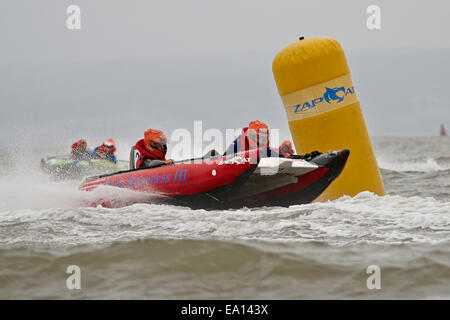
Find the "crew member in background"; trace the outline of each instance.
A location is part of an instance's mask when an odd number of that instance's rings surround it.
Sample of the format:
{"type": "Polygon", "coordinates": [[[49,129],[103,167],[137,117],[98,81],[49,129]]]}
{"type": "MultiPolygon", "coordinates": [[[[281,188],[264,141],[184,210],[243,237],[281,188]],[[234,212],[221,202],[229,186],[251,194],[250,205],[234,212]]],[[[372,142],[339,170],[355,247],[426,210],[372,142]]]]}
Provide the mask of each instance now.
{"type": "Polygon", "coordinates": [[[115,143],[116,142],[112,139],[108,139],[103,142],[103,144],[89,152],[90,153],[93,159],[99,159],[108,160],[114,163],[117,163],[117,159],[115,155],[114,154],[116,150],[115,143]]]}
{"type": "Polygon", "coordinates": [[[130,154],[130,169],[149,168],[156,167],[164,165],[173,164],[173,160],[166,160],[167,146],[167,139],[164,133],[160,130],[152,129],[148,129],[144,134],[144,139],[139,140],[132,148],[130,154]]]}
{"type": "Polygon", "coordinates": [[[71,157],[76,160],[84,160],[91,159],[91,156],[87,147],[87,143],[85,139],[81,139],[71,145],[71,157]]]}
{"type": "Polygon", "coordinates": [[[288,140],[286,140],[282,142],[282,144],[276,150],[278,153],[280,157],[284,157],[289,158],[294,154],[294,152],[292,148],[292,142],[288,140]]]}

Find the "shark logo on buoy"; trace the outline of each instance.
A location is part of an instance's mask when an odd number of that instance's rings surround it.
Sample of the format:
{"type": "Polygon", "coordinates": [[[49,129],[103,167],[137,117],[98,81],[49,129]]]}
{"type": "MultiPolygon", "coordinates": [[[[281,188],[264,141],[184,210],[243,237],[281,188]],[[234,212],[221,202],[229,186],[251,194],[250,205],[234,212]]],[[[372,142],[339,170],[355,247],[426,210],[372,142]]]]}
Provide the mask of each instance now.
{"type": "Polygon", "coordinates": [[[330,100],[337,100],[337,102],[340,102],[344,100],[345,96],[345,88],[343,87],[332,88],[325,87],[326,91],[324,95],[324,98],[327,103],[330,103],[330,100]],[[342,96],[338,95],[339,92],[342,92],[343,94],[342,96]]]}
{"type": "Polygon", "coordinates": [[[337,104],[343,102],[345,98],[349,95],[355,95],[355,90],[353,86],[347,88],[344,86],[340,87],[335,87],[333,88],[325,87],[325,93],[321,96],[311,100],[292,106],[295,108],[293,113],[298,113],[315,107],[324,101],[330,104],[335,103],[337,104]]]}

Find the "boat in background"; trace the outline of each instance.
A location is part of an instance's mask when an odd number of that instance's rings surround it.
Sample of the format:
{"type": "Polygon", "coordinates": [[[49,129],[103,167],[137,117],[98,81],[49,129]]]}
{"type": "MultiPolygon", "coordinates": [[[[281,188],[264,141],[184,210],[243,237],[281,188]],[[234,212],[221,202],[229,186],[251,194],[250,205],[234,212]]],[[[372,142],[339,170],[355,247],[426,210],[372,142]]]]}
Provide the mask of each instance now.
{"type": "Polygon", "coordinates": [[[83,177],[101,174],[106,174],[126,170],[129,168],[129,162],[120,160],[116,164],[108,160],[98,159],[91,159],[77,160],[68,155],[66,156],[54,156],[42,158],[40,164],[42,170],[56,180],[63,180],[70,179],[81,180],[83,177]]]}
{"type": "Polygon", "coordinates": [[[441,124],[440,131],[440,136],[442,137],[446,137],[447,135],[447,133],[443,124],[441,124]]]}

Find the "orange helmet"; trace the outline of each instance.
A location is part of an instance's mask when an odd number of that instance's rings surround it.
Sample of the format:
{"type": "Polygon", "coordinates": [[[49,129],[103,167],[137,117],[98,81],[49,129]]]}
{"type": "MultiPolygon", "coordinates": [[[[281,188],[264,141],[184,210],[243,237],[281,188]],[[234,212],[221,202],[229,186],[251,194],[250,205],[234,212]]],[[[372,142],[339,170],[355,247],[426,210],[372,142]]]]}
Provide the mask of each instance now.
{"type": "Polygon", "coordinates": [[[247,134],[249,145],[253,148],[257,148],[265,146],[268,147],[269,143],[269,130],[268,126],[264,123],[258,120],[250,122],[247,130],[247,134]]]}
{"type": "Polygon", "coordinates": [[[149,151],[155,155],[160,158],[164,157],[167,151],[167,139],[164,133],[160,130],[152,129],[148,129],[144,134],[144,144],[145,146],[148,150],[149,151]]]}
{"type": "Polygon", "coordinates": [[[112,151],[113,154],[116,150],[115,141],[112,139],[108,139],[103,142],[103,146],[104,146],[108,149],[112,151]]]}
{"type": "Polygon", "coordinates": [[[280,153],[285,156],[287,155],[291,155],[295,152],[292,149],[292,145],[291,141],[287,140],[283,141],[279,148],[280,153]]]}

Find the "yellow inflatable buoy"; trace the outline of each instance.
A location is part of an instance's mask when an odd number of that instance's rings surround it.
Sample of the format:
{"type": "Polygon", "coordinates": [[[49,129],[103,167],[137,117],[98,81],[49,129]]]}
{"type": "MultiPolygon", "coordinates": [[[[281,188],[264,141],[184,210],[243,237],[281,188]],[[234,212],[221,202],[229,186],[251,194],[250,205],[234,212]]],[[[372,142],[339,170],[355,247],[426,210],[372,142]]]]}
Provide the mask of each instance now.
{"type": "Polygon", "coordinates": [[[335,39],[319,37],[300,40],[287,46],[276,55],[272,66],[275,80],[284,105],[294,143],[298,154],[308,153],[315,150],[325,152],[329,150],[350,149],[350,155],[346,166],[341,174],[317,200],[332,200],[344,195],[354,196],[360,192],[367,190],[379,195],[385,195],[384,186],[374,154],[359,101],[343,49],[335,39]]]}

